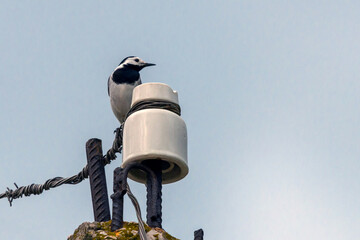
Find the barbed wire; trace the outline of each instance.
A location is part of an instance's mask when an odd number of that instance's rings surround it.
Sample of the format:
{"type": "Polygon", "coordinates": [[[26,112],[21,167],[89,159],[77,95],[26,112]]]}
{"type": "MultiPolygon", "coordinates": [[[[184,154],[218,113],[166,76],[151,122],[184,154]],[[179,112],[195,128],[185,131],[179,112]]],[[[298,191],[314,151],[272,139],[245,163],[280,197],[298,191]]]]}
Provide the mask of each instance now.
{"type": "MultiPolygon", "coordinates": [[[[77,184],[81,182],[89,176],[88,168],[87,164],[79,173],[73,176],[66,178],[60,177],[56,177],[48,180],[43,184],[30,184],[32,185],[18,187],[18,186],[15,182],[14,184],[16,188],[15,190],[8,188],[5,193],[0,194],[0,199],[7,197],[11,207],[14,199],[20,198],[24,196],[37,195],[41,194],[45,190],[49,190],[50,188],[54,188],[60,186],[64,184],[73,184],[71,185],[77,184]]],[[[121,153],[122,147],[122,138],[123,124],[117,129],[115,131],[115,138],[112,146],[103,157],[103,164],[105,165],[110,164],[111,161],[116,159],[116,153],[121,153]]]]}
{"type": "MultiPolygon", "coordinates": [[[[17,189],[13,190],[8,187],[5,193],[0,194],[0,199],[7,197],[11,207],[14,199],[19,198],[23,196],[37,195],[41,194],[44,190],[48,190],[65,184],[77,184],[81,182],[86,178],[88,178],[89,174],[88,163],[79,173],[71,177],[66,178],[60,177],[56,177],[48,180],[43,184],[33,184],[26,186],[19,187],[15,182],[14,184],[17,189]]],[[[137,111],[147,109],[154,108],[168,110],[178,115],[181,115],[181,110],[179,105],[177,104],[165,101],[153,101],[149,100],[147,101],[143,101],[136,104],[131,108],[127,115],[125,120],[132,114],[137,111]]],[[[111,163],[111,161],[116,159],[116,153],[121,153],[123,144],[122,139],[123,135],[124,123],[122,123],[121,126],[114,131],[115,137],[112,146],[106,153],[103,157],[103,164],[106,165],[111,163]]],[[[139,226],[139,235],[141,240],[148,240],[145,229],[143,221],[141,216],[141,212],[139,204],[136,198],[132,193],[130,189],[129,185],[127,185],[127,194],[134,206],[138,220],[139,226]]]]}
{"type": "MultiPolygon", "coordinates": [[[[23,186],[19,187],[15,182],[14,184],[16,188],[15,190],[8,188],[6,192],[0,194],[0,199],[7,197],[11,207],[12,205],[12,201],[16,199],[24,196],[37,195],[41,194],[44,190],[48,190],[65,184],[77,184],[81,182],[89,176],[87,164],[79,173],[73,176],[66,178],[60,177],[56,177],[48,180],[43,184],[31,184],[27,186],[23,186]]],[[[137,111],[156,108],[157,109],[162,109],[170,111],[178,115],[181,115],[181,109],[178,104],[166,101],[160,101],[149,100],[143,101],[133,105],[129,111],[124,122],[132,114],[137,111]]],[[[116,159],[116,153],[121,153],[123,144],[122,140],[123,134],[124,123],[122,123],[121,126],[114,131],[115,135],[115,138],[112,146],[106,153],[103,157],[103,164],[106,165],[111,163],[111,161],[116,159]]]]}

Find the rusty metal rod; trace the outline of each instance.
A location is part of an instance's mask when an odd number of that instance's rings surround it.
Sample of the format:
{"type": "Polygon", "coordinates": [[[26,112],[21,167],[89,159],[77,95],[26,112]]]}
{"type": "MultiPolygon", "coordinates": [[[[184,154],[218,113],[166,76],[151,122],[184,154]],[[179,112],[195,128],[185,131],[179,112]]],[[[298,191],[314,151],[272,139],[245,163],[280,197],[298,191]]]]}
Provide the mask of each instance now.
{"type": "Polygon", "coordinates": [[[111,226],[112,232],[122,227],[123,217],[123,196],[125,195],[127,187],[127,178],[128,174],[131,169],[139,169],[145,172],[147,177],[146,188],[147,186],[147,224],[153,228],[157,227],[161,228],[162,218],[162,210],[161,206],[162,200],[162,196],[161,191],[162,187],[161,172],[161,165],[151,164],[154,167],[150,167],[144,164],[136,163],[130,163],[123,169],[114,171],[114,181],[117,183],[114,183],[114,193],[111,198],[113,199],[113,222],[115,218],[115,222],[111,226]],[[121,204],[121,206],[117,205],[121,204]]]}
{"type": "Polygon", "coordinates": [[[113,192],[115,192],[111,195],[112,203],[113,201],[112,216],[111,231],[115,231],[123,227],[123,214],[124,200],[124,196],[126,192],[126,189],[122,189],[123,185],[121,181],[123,180],[123,170],[120,166],[114,170],[114,177],[113,192]]]}
{"type": "Polygon", "coordinates": [[[86,150],[87,158],[89,173],[90,185],[92,198],[94,217],[95,221],[100,222],[108,221],[111,219],[109,206],[107,189],[105,172],[103,160],[103,157],[101,140],[93,138],[87,141],[86,146],[86,150]]]}
{"type": "Polygon", "coordinates": [[[198,229],[200,230],[196,230],[194,233],[194,240],[203,240],[204,233],[203,229],[198,229]]]}
{"type": "Polygon", "coordinates": [[[145,161],[146,165],[154,173],[153,175],[147,174],[147,180],[146,184],[147,190],[147,223],[150,227],[155,228],[155,227],[162,228],[162,172],[161,161],[157,160],[151,160],[149,161],[145,161]]]}

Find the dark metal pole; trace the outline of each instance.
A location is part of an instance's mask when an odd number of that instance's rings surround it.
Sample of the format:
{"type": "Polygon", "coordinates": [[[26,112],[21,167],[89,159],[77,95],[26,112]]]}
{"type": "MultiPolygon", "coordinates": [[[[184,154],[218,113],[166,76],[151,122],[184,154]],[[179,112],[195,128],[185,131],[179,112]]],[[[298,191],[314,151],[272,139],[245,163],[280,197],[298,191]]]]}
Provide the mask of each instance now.
{"type": "Polygon", "coordinates": [[[155,227],[162,228],[162,171],[162,162],[158,160],[150,160],[143,163],[154,172],[154,177],[147,173],[147,180],[146,184],[147,190],[147,223],[150,227],[155,228],[155,227]]]}
{"type": "Polygon", "coordinates": [[[194,232],[194,240],[203,240],[204,232],[202,229],[200,229],[194,232]]]}
{"type": "Polygon", "coordinates": [[[136,163],[136,162],[128,164],[124,169],[115,169],[114,174],[114,193],[111,197],[113,200],[113,217],[112,232],[122,227],[123,217],[123,197],[127,190],[127,177],[130,170],[135,168],[144,171],[146,174],[147,180],[146,184],[147,190],[147,224],[153,228],[157,227],[162,228],[162,209],[161,205],[162,201],[162,196],[161,192],[162,186],[162,170],[161,161],[146,161],[146,164],[136,163]]]}
{"type": "Polygon", "coordinates": [[[104,168],[103,157],[101,140],[93,138],[87,141],[86,146],[86,152],[87,156],[88,168],[92,198],[94,217],[95,221],[100,222],[108,221],[111,219],[110,214],[106,181],[105,170],[104,168]]]}
{"type": "Polygon", "coordinates": [[[120,166],[114,170],[114,180],[113,189],[114,193],[111,196],[113,203],[112,216],[111,231],[115,231],[123,227],[123,212],[124,196],[126,192],[126,189],[123,189],[124,184],[122,184],[123,179],[124,177],[123,170],[120,166]]]}

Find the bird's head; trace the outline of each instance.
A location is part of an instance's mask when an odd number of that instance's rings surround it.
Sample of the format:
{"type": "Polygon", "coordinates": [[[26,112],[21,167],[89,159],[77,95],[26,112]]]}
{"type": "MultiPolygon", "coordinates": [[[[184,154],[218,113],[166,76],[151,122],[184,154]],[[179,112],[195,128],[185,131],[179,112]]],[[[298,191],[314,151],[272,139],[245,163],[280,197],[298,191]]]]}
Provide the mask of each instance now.
{"type": "Polygon", "coordinates": [[[120,69],[121,67],[125,67],[130,68],[134,70],[139,71],[144,68],[150,66],[152,66],[157,65],[152,63],[147,63],[138,57],[134,56],[129,56],[122,60],[122,61],[119,65],[120,69]]]}

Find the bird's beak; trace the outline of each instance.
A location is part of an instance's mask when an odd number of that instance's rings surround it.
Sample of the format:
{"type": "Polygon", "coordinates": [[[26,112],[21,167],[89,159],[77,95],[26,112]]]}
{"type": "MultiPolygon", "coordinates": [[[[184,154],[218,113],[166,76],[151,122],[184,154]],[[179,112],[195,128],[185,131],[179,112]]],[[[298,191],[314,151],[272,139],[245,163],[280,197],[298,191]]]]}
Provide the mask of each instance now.
{"type": "Polygon", "coordinates": [[[154,66],[157,64],[149,63],[144,63],[142,67],[154,66]]]}

